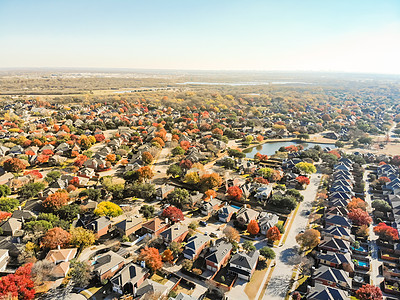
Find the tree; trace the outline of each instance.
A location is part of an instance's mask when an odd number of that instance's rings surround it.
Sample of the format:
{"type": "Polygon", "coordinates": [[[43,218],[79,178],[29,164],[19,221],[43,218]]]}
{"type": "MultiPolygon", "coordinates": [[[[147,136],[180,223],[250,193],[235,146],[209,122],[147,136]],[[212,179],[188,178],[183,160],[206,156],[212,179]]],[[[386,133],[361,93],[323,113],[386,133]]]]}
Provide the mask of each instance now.
{"type": "Polygon", "coordinates": [[[214,198],[218,195],[217,194],[215,190],[210,189],[208,190],[204,193],[206,197],[205,199],[206,201],[210,200],[211,197],[214,198]]]}
{"type": "Polygon", "coordinates": [[[177,222],[185,220],[182,212],[179,208],[172,206],[168,206],[168,207],[164,209],[161,216],[166,217],[173,222],[177,222]]]}
{"type": "Polygon", "coordinates": [[[270,228],[269,228],[266,235],[267,239],[273,242],[277,241],[281,239],[281,233],[278,228],[279,227],[274,226],[270,228]]]}
{"type": "Polygon", "coordinates": [[[345,142],[340,141],[336,141],[335,143],[335,147],[339,148],[343,148],[345,144],[343,143],[345,142]]]}
{"type": "Polygon", "coordinates": [[[22,171],[26,169],[26,165],[24,161],[18,158],[13,157],[15,158],[10,158],[5,161],[4,160],[3,166],[4,170],[5,170],[9,172],[17,173],[22,171]]]}
{"type": "Polygon", "coordinates": [[[352,210],[352,211],[348,213],[348,218],[356,225],[370,225],[372,221],[372,219],[368,213],[368,212],[365,211],[359,208],[355,209],[352,210]]]}
{"type": "Polygon", "coordinates": [[[70,261],[70,267],[69,276],[71,277],[71,281],[77,286],[82,287],[86,287],[89,283],[92,277],[92,271],[93,267],[87,262],[83,261],[79,261],[74,259],[70,261]]]}
{"type": "Polygon", "coordinates": [[[149,164],[153,162],[154,158],[152,154],[150,152],[146,151],[142,153],[142,159],[145,164],[149,164]]]}
{"type": "Polygon", "coordinates": [[[185,259],[182,263],[183,270],[184,268],[186,271],[190,271],[192,269],[193,265],[193,261],[189,260],[190,259],[185,259]]]}
{"type": "Polygon", "coordinates": [[[96,237],[93,231],[86,229],[82,227],[72,227],[70,228],[71,240],[71,244],[77,247],[80,247],[85,248],[90,246],[94,244],[96,240],[96,237]]]}
{"type": "Polygon", "coordinates": [[[79,205],[77,204],[71,204],[62,207],[55,211],[55,214],[59,216],[60,218],[69,222],[72,222],[77,216],[77,215],[81,213],[81,209],[79,205]]]}
{"type": "Polygon", "coordinates": [[[202,188],[204,191],[210,189],[212,189],[218,187],[222,184],[222,178],[216,173],[212,173],[210,174],[205,174],[201,177],[200,182],[200,184],[202,188]]]}
{"type": "Polygon", "coordinates": [[[92,200],[97,202],[101,197],[101,190],[97,189],[85,189],[79,193],[79,197],[87,197],[88,200],[92,200]]]}
{"type": "Polygon", "coordinates": [[[301,185],[309,185],[310,183],[310,179],[308,177],[304,176],[298,176],[297,178],[296,176],[296,181],[301,185]]]}
{"type": "Polygon", "coordinates": [[[184,182],[189,184],[194,185],[198,184],[200,180],[200,178],[197,172],[190,172],[186,174],[184,178],[184,182]]]}
{"type": "Polygon", "coordinates": [[[256,250],[256,248],[251,241],[246,240],[243,244],[242,246],[244,250],[245,249],[247,251],[252,251],[256,250]]]}
{"type": "Polygon", "coordinates": [[[0,201],[0,211],[8,212],[10,213],[14,211],[19,205],[20,204],[17,198],[1,198],[0,201]]]}
{"type": "Polygon", "coordinates": [[[378,225],[373,228],[374,232],[382,239],[390,241],[398,240],[398,233],[397,229],[394,228],[385,224],[386,223],[379,223],[378,225]]]}
{"type": "Polygon", "coordinates": [[[298,170],[304,174],[311,174],[316,173],[316,167],[311,163],[304,162],[300,162],[295,165],[295,166],[298,170]]]}
{"type": "Polygon", "coordinates": [[[106,157],[106,161],[108,161],[112,163],[116,161],[116,155],[112,153],[108,154],[106,157]]]}
{"type": "Polygon", "coordinates": [[[2,198],[8,196],[11,192],[10,188],[6,185],[0,185],[0,198],[2,198]]]}
{"type": "Polygon", "coordinates": [[[320,240],[320,233],[318,230],[312,229],[308,229],[303,233],[301,233],[296,236],[296,240],[299,245],[304,249],[312,249],[318,245],[320,240]]]}
{"type": "Polygon", "coordinates": [[[181,176],[183,172],[180,166],[175,164],[169,166],[166,173],[168,174],[166,175],[172,175],[174,177],[181,176]]]}
{"type": "Polygon", "coordinates": [[[254,235],[258,234],[258,233],[260,229],[258,224],[257,221],[253,220],[251,220],[248,225],[247,227],[247,231],[251,234],[254,235]]]}
{"type": "Polygon", "coordinates": [[[155,184],[146,183],[142,183],[136,182],[132,184],[125,184],[124,190],[125,194],[129,197],[133,196],[142,198],[146,200],[150,200],[153,199],[156,194],[155,184]]]}
{"type": "Polygon", "coordinates": [[[237,186],[232,186],[228,188],[227,193],[230,198],[238,201],[242,199],[243,193],[241,189],[237,186]]]}
{"type": "Polygon", "coordinates": [[[34,282],[32,279],[32,263],[30,263],[25,265],[18,268],[14,274],[10,274],[6,276],[0,278],[0,299],[16,299],[31,300],[35,298],[34,282]]]}
{"type": "Polygon", "coordinates": [[[62,172],[54,170],[56,171],[51,171],[46,175],[45,180],[49,183],[51,183],[56,180],[60,178],[61,177],[61,173],[62,172]]]}
{"type": "Polygon", "coordinates": [[[372,207],[377,210],[380,211],[384,212],[388,212],[392,210],[392,208],[388,202],[384,200],[374,200],[372,203],[372,207]]]}
{"type": "Polygon", "coordinates": [[[174,156],[177,156],[184,155],[185,151],[182,147],[178,146],[176,147],[175,148],[171,150],[171,154],[174,156]]]}
{"type": "Polygon", "coordinates": [[[273,249],[269,247],[264,246],[264,247],[260,249],[260,254],[266,258],[267,259],[274,259],[275,257],[275,253],[273,249]]]}
{"type": "Polygon", "coordinates": [[[150,205],[144,205],[140,208],[139,212],[143,214],[143,216],[147,219],[152,218],[154,215],[154,206],[150,205]]]}
{"type": "Polygon", "coordinates": [[[108,201],[103,201],[97,205],[97,207],[94,211],[95,214],[101,216],[116,217],[122,214],[123,212],[121,208],[116,204],[112,202],[108,201]]]}
{"type": "Polygon", "coordinates": [[[69,200],[69,196],[67,192],[64,190],[60,190],[62,191],[58,191],[53,194],[49,195],[42,203],[43,207],[48,208],[54,210],[60,209],[63,206],[67,204],[69,200]]]}
{"type": "Polygon", "coordinates": [[[41,246],[46,248],[53,249],[57,248],[58,246],[63,247],[64,247],[70,243],[71,239],[71,234],[59,227],[55,227],[55,228],[48,230],[44,237],[43,237],[41,242],[41,246]]]}
{"type": "Polygon", "coordinates": [[[18,191],[20,196],[25,199],[30,199],[36,197],[39,193],[41,191],[45,188],[45,184],[41,182],[30,182],[21,187],[18,191]]]}
{"type": "Polygon", "coordinates": [[[356,233],[358,236],[367,237],[369,236],[369,226],[367,225],[363,225],[361,226],[360,226],[356,232],[356,233]]]}
{"type": "Polygon", "coordinates": [[[51,222],[50,222],[46,220],[33,220],[26,223],[25,223],[24,227],[25,231],[35,233],[41,232],[45,232],[50,229],[54,227],[51,222]]]}
{"type": "Polygon", "coordinates": [[[0,211],[0,222],[5,220],[9,218],[9,216],[10,218],[12,214],[10,212],[0,211]]]}
{"type": "Polygon", "coordinates": [[[163,252],[162,257],[162,261],[166,262],[170,262],[174,260],[173,252],[169,249],[167,249],[163,252]]]}
{"type": "Polygon", "coordinates": [[[161,268],[163,264],[162,259],[159,253],[158,249],[151,247],[146,247],[142,249],[139,255],[139,260],[141,261],[145,261],[147,267],[153,271],[151,272],[154,272],[161,268]]]}
{"type": "Polygon", "coordinates": [[[179,165],[181,168],[182,169],[187,171],[187,170],[191,169],[191,168],[193,164],[193,162],[187,159],[183,160],[182,160],[179,165]]]}
{"type": "Polygon", "coordinates": [[[356,298],[360,300],[383,300],[383,297],[382,292],[378,286],[370,285],[371,284],[367,284],[365,285],[364,285],[356,291],[356,298]]]}
{"type": "Polygon", "coordinates": [[[350,211],[358,208],[363,210],[366,211],[367,207],[367,203],[361,199],[359,198],[353,197],[351,201],[346,208],[350,211]]]}
{"type": "Polygon", "coordinates": [[[74,165],[78,167],[82,167],[84,163],[88,160],[88,157],[84,155],[79,155],[74,162],[74,165]]]}
{"type": "Polygon", "coordinates": [[[272,176],[273,170],[273,169],[265,167],[266,168],[261,168],[258,170],[258,174],[259,174],[264,178],[270,178],[272,176]]]}
{"type": "Polygon", "coordinates": [[[182,208],[190,203],[190,197],[189,193],[186,189],[180,188],[175,188],[174,190],[167,195],[167,200],[170,204],[174,205],[179,208],[182,208]]]}
{"type": "Polygon", "coordinates": [[[146,182],[152,178],[153,178],[154,175],[151,168],[148,166],[143,166],[136,171],[138,176],[138,180],[140,181],[144,181],[146,182]]]}
{"type": "Polygon", "coordinates": [[[238,231],[234,228],[230,226],[226,226],[224,230],[223,231],[224,234],[226,239],[231,243],[235,242],[239,242],[240,240],[240,236],[238,231]]]}

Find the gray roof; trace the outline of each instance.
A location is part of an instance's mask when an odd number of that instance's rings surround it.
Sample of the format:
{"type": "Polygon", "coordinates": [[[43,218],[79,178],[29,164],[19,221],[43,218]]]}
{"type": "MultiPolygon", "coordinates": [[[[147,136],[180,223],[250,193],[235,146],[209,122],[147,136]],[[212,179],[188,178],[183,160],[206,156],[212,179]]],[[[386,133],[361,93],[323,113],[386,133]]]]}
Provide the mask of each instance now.
{"type": "Polygon", "coordinates": [[[94,268],[94,270],[100,274],[100,275],[105,273],[117,265],[118,265],[122,262],[126,263],[125,262],[124,258],[112,251],[109,251],[95,259],[94,268]]]}
{"type": "Polygon", "coordinates": [[[185,247],[185,250],[182,252],[192,255],[200,248],[210,240],[210,237],[207,235],[201,234],[197,234],[189,238],[185,247]]]}
{"type": "Polygon", "coordinates": [[[215,245],[217,246],[211,247],[209,249],[211,253],[205,259],[218,264],[219,264],[226,255],[230,252],[232,248],[232,244],[221,240],[220,242],[215,245]]]}
{"type": "Polygon", "coordinates": [[[345,291],[331,287],[322,285],[320,284],[316,284],[315,287],[312,292],[308,295],[307,299],[312,300],[345,300],[350,299],[348,295],[345,291]]]}
{"type": "Polygon", "coordinates": [[[179,224],[180,223],[176,224],[175,224],[172,226],[163,231],[160,235],[165,239],[168,241],[172,241],[178,237],[182,235],[186,232],[188,232],[188,228],[187,225],[179,224]]]}
{"type": "Polygon", "coordinates": [[[247,253],[246,252],[238,253],[233,256],[230,261],[230,264],[234,264],[236,266],[240,266],[250,270],[252,270],[255,265],[257,264],[259,256],[259,251],[255,250],[247,253]]]}
{"type": "Polygon", "coordinates": [[[134,285],[142,278],[147,274],[149,270],[147,268],[143,268],[140,266],[131,263],[127,265],[111,279],[111,282],[118,285],[122,287],[129,282],[130,282],[134,285]]]}
{"type": "Polygon", "coordinates": [[[325,266],[322,266],[316,270],[313,276],[315,280],[316,278],[325,280],[336,283],[343,282],[347,283],[347,285],[351,287],[351,280],[348,275],[345,271],[325,266]]]}

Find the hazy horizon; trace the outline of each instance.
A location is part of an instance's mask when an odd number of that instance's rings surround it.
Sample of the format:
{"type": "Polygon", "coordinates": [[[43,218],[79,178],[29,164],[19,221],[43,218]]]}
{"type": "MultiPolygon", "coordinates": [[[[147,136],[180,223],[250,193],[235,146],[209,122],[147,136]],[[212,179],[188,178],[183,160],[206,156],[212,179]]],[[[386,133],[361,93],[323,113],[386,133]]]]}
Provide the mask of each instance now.
{"type": "Polygon", "coordinates": [[[173,1],[83,1],[6,1],[0,1],[0,69],[14,68],[27,69],[32,68],[113,69],[209,71],[322,72],[376,74],[400,74],[400,2],[395,0],[373,1],[284,1],[278,3],[274,1],[173,1]]]}

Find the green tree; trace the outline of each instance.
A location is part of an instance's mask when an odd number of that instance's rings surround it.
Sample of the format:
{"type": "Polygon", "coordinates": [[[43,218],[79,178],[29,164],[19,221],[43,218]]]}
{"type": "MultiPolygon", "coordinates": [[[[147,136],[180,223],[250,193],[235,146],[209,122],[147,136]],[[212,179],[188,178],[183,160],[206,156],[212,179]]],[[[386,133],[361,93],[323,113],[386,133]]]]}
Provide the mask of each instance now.
{"type": "Polygon", "coordinates": [[[3,211],[12,213],[19,205],[20,204],[18,200],[14,198],[1,198],[0,201],[0,211],[3,211]]]}
{"type": "Polygon", "coordinates": [[[304,162],[300,162],[295,165],[297,169],[301,172],[305,174],[311,174],[316,173],[316,167],[311,163],[304,162]]]}
{"type": "Polygon", "coordinates": [[[168,174],[166,175],[170,175],[174,177],[181,176],[183,172],[180,166],[176,164],[174,164],[169,166],[166,173],[168,174]]]}
{"type": "Polygon", "coordinates": [[[75,260],[71,260],[69,275],[74,285],[81,287],[86,287],[89,283],[92,277],[92,271],[93,267],[88,263],[83,261],[79,261],[74,259],[75,260]]]}
{"type": "Polygon", "coordinates": [[[143,216],[147,219],[152,218],[154,215],[154,206],[148,205],[144,205],[140,208],[139,212],[143,214],[143,216]]]}
{"type": "Polygon", "coordinates": [[[51,183],[56,180],[60,178],[61,177],[61,173],[62,172],[54,170],[56,171],[51,171],[46,175],[45,180],[49,183],[51,183]]]}
{"type": "Polygon", "coordinates": [[[390,207],[389,203],[384,200],[374,200],[372,203],[372,207],[377,210],[379,211],[388,212],[392,210],[391,205],[390,207]]]}
{"type": "Polygon", "coordinates": [[[169,203],[179,208],[183,208],[185,205],[190,204],[190,197],[189,192],[185,189],[180,188],[176,188],[175,190],[168,194],[167,199],[168,203],[169,203]]]}
{"type": "Polygon", "coordinates": [[[26,199],[30,199],[38,196],[39,192],[43,190],[45,188],[45,184],[41,182],[32,182],[25,185],[19,189],[19,193],[20,197],[26,199]]]}
{"type": "Polygon", "coordinates": [[[264,247],[260,249],[260,254],[266,258],[269,259],[274,259],[276,255],[273,249],[269,247],[264,246],[264,247]]]}
{"type": "Polygon", "coordinates": [[[172,148],[171,154],[174,156],[178,156],[183,155],[185,154],[185,150],[182,147],[179,146],[175,147],[173,150],[172,148]]]}
{"type": "Polygon", "coordinates": [[[244,250],[248,251],[252,251],[256,250],[256,248],[253,244],[252,242],[247,240],[247,241],[244,242],[242,246],[244,250]]]}
{"type": "Polygon", "coordinates": [[[101,190],[97,189],[85,189],[79,193],[79,197],[86,197],[90,200],[96,201],[100,200],[101,196],[101,190]]]}
{"type": "Polygon", "coordinates": [[[63,206],[57,210],[56,209],[55,214],[59,216],[60,218],[69,222],[72,222],[77,216],[77,215],[81,213],[81,209],[79,205],[77,204],[69,204],[71,205],[67,205],[63,206]]]}
{"type": "Polygon", "coordinates": [[[11,192],[10,188],[6,185],[0,185],[0,198],[2,198],[8,196],[11,192]]]}

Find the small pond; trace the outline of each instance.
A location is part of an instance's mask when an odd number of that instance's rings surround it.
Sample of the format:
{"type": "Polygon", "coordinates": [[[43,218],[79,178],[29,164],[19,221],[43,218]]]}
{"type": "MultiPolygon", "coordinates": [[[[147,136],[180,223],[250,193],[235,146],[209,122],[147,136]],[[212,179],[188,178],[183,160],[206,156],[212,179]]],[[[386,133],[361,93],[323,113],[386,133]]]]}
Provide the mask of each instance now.
{"type": "Polygon", "coordinates": [[[303,145],[304,149],[311,148],[317,145],[321,146],[323,148],[329,147],[331,148],[335,148],[334,144],[310,143],[295,141],[280,141],[278,142],[272,142],[268,143],[268,142],[261,145],[259,145],[244,151],[246,153],[246,157],[251,158],[253,158],[256,153],[258,152],[261,154],[270,156],[274,154],[281,146],[286,147],[292,145],[296,145],[300,144],[303,145]]]}

